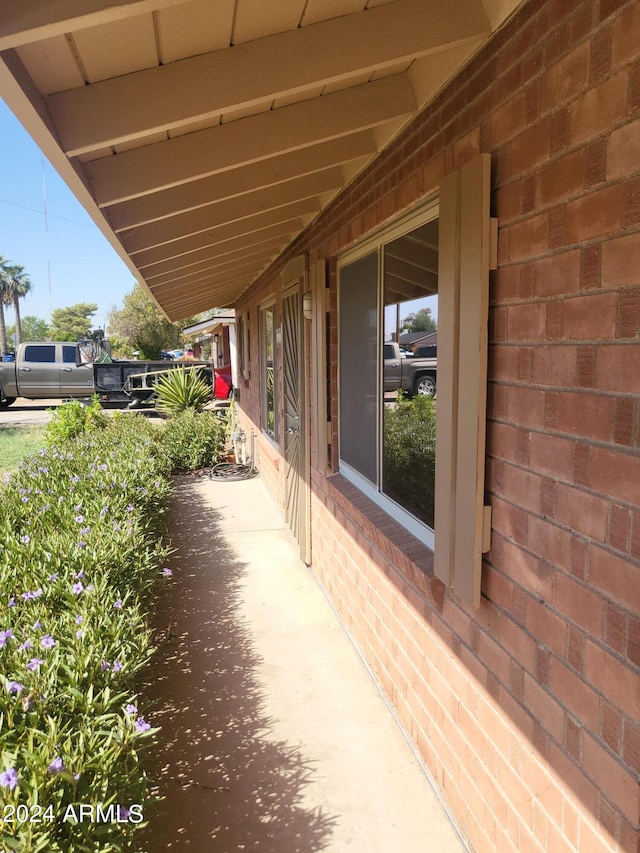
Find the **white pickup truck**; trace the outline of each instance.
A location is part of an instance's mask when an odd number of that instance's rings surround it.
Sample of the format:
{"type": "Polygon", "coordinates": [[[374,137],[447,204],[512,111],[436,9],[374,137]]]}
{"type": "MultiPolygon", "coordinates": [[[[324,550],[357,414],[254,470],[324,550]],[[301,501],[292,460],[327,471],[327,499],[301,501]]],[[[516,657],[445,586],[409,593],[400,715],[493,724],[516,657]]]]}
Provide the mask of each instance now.
{"type": "Polygon", "coordinates": [[[77,347],[73,342],[33,342],[19,344],[16,353],[15,360],[0,362],[0,407],[11,405],[17,397],[33,399],[80,397],[90,397],[94,392],[94,379],[93,368],[91,364],[76,365],[77,347]]]}

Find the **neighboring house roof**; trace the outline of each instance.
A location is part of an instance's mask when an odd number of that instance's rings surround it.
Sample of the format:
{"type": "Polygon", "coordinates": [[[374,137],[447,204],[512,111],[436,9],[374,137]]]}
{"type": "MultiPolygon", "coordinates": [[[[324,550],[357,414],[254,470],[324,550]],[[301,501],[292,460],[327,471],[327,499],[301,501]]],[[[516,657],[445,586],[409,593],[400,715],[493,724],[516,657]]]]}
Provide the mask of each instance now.
{"type": "Polygon", "coordinates": [[[261,3],[247,0],[91,0],[5,4],[0,21],[0,93],[133,273],[173,321],[216,306],[230,306],[351,179],[373,159],[521,4],[521,0],[377,0],[271,0],[261,3]]]}
{"type": "Polygon", "coordinates": [[[401,346],[428,345],[437,345],[437,331],[427,333],[423,332],[414,332],[404,333],[399,336],[399,343],[401,346]]]}
{"type": "Polygon", "coordinates": [[[200,335],[208,333],[218,326],[235,324],[235,311],[228,311],[224,313],[217,314],[206,320],[183,329],[183,334],[188,337],[200,335]]]}

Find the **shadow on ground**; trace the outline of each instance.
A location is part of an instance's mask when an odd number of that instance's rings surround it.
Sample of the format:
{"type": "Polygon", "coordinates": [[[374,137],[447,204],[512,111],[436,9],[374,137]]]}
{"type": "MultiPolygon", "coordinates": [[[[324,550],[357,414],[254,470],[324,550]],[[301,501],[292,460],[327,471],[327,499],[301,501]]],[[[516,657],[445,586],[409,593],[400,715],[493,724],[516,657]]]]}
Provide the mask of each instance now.
{"type": "Polygon", "coordinates": [[[269,737],[271,721],[263,712],[263,701],[254,670],[260,662],[253,651],[251,637],[238,612],[245,569],[226,545],[218,513],[202,503],[191,480],[178,478],[170,512],[170,532],[176,552],[171,561],[175,575],[157,605],[154,623],[160,631],[160,647],[145,677],[149,684],[144,693],[152,702],[151,722],[163,726],[149,772],[164,800],[145,815],[150,825],[139,835],[139,849],[154,853],[166,850],[228,851],[260,849],[260,853],[310,853],[328,848],[335,817],[302,806],[302,795],[315,770],[297,749],[269,737]]]}

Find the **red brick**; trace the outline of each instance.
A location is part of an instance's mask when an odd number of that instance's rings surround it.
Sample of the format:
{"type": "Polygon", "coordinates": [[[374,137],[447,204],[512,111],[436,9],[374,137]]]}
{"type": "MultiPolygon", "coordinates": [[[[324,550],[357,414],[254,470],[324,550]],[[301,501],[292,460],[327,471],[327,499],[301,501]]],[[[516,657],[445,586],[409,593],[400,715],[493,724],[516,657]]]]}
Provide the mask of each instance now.
{"type": "Polygon", "coordinates": [[[640,717],[640,686],[637,674],[629,665],[624,664],[604,649],[589,640],[585,648],[585,668],[586,676],[594,687],[600,691],[610,702],[614,703],[628,715],[636,719],[640,717]]]}
{"type": "Polygon", "coordinates": [[[543,112],[556,108],[558,104],[562,104],[571,100],[584,91],[589,79],[589,44],[583,44],[554,65],[543,77],[541,81],[541,108],[543,112]]]}
{"type": "Polygon", "coordinates": [[[571,480],[573,470],[573,441],[565,438],[538,432],[532,432],[530,436],[530,467],[533,471],[545,473],[561,479],[571,480]]]}
{"type": "Polygon", "coordinates": [[[640,667],[640,620],[631,616],[630,615],[628,621],[627,656],[628,658],[635,666],[640,667]]]}
{"type": "Polygon", "coordinates": [[[522,131],[525,126],[526,120],[525,115],[526,111],[525,96],[523,92],[519,92],[500,106],[492,115],[491,123],[492,145],[498,147],[512,139],[522,131]]]}
{"type": "Polygon", "coordinates": [[[546,164],[540,169],[539,188],[539,203],[542,208],[572,198],[582,190],[585,177],[584,153],[580,149],[561,158],[546,164]]]}
{"type": "Polygon", "coordinates": [[[624,655],[626,646],[626,617],[624,612],[610,602],[607,602],[605,610],[605,643],[622,655],[624,655]]]}
{"type": "Polygon", "coordinates": [[[622,746],[623,726],[623,718],[619,711],[606,702],[602,702],[601,734],[604,741],[615,754],[619,754],[622,746]]]}
{"type": "Polygon", "coordinates": [[[548,214],[542,214],[513,225],[508,229],[509,239],[509,260],[514,261],[533,258],[546,252],[548,239],[548,214]]]}
{"type": "Polygon", "coordinates": [[[616,287],[638,283],[638,270],[640,266],[640,232],[604,242],[602,246],[602,287],[616,287]]]}
{"type": "Polygon", "coordinates": [[[531,340],[536,340],[543,336],[545,325],[545,319],[544,306],[541,304],[527,304],[525,305],[511,305],[508,310],[509,314],[508,325],[509,323],[509,339],[511,342],[531,340]]]}
{"type": "Polygon", "coordinates": [[[534,351],[532,379],[534,384],[570,387],[577,385],[576,358],[576,351],[575,346],[559,345],[536,347],[534,351]]]}
{"type": "Polygon", "coordinates": [[[614,402],[612,398],[594,394],[582,394],[566,392],[561,395],[556,428],[562,432],[566,432],[580,437],[606,441],[610,441],[614,412],[614,402]]]}
{"type": "Polygon", "coordinates": [[[566,238],[569,244],[576,244],[583,241],[613,234],[620,229],[622,219],[623,197],[623,188],[620,184],[597,190],[587,195],[568,203],[567,210],[566,238]]]}
{"type": "Polygon", "coordinates": [[[615,404],[615,416],[613,437],[613,441],[617,444],[621,444],[627,446],[632,446],[634,438],[634,420],[635,400],[628,398],[617,398],[615,404]]]}
{"type": "Polygon", "coordinates": [[[607,180],[626,178],[638,171],[640,160],[640,118],[612,131],[608,139],[607,156],[607,180]]]}
{"type": "Polygon", "coordinates": [[[631,524],[631,515],[628,509],[612,504],[610,508],[609,529],[607,540],[612,547],[620,551],[627,551],[628,547],[631,524]]]}
{"type": "Polygon", "coordinates": [[[603,637],[604,621],[604,605],[601,599],[587,587],[576,580],[571,576],[558,573],[554,586],[554,606],[561,613],[566,615],[576,624],[597,638],[603,637]]]}
{"type": "Polygon", "coordinates": [[[596,588],[622,605],[636,612],[640,612],[640,584],[638,580],[640,576],[640,568],[632,563],[603,549],[593,546],[590,550],[590,571],[589,576],[591,584],[596,588]]]}
{"type": "Polygon", "coordinates": [[[565,653],[567,632],[567,626],[564,620],[555,613],[544,603],[528,596],[526,604],[526,626],[530,633],[546,644],[556,655],[563,657],[565,653]]]}
{"type": "Polygon", "coordinates": [[[640,727],[637,723],[626,720],[624,726],[624,736],[623,757],[628,766],[632,768],[635,772],[640,773],[640,727]]]}
{"type": "Polygon", "coordinates": [[[512,423],[533,428],[540,428],[544,426],[544,402],[545,396],[544,392],[524,387],[510,387],[507,393],[507,417],[512,423]]]}
{"type": "Polygon", "coordinates": [[[564,737],[563,741],[565,746],[570,754],[579,761],[581,760],[582,746],[582,736],[583,730],[581,725],[567,715],[565,722],[564,737]]]}
{"type": "Polygon", "coordinates": [[[610,78],[598,86],[590,89],[571,106],[571,141],[576,145],[588,139],[594,138],[607,130],[625,116],[626,112],[627,90],[627,76],[625,71],[610,78]]]}
{"type": "Polygon", "coordinates": [[[553,255],[549,257],[540,259],[536,262],[535,295],[539,297],[544,297],[564,295],[576,292],[579,286],[580,276],[580,254],[578,250],[553,255]]]}
{"type": "Polygon", "coordinates": [[[571,537],[569,533],[544,520],[531,516],[528,520],[528,530],[527,543],[529,550],[553,564],[561,566],[567,566],[569,562],[570,543],[571,537]]]}
{"type": "Polygon", "coordinates": [[[584,654],[585,642],[584,635],[579,631],[570,627],[568,633],[567,656],[567,660],[572,667],[579,672],[583,674],[584,666],[584,654]]]}
{"type": "Polygon", "coordinates": [[[605,495],[609,495],[615,499],[635,504],[638,499],[638,485],[640,481],[640,457],[620,452],[614,452],[598,447],[594,447],[592,455],[592,487],[597,491],[605,495]]]}
{"type": "Polygon", "coordinates": [[[602,252],[600,244],[586,247],[581,251],[580,270],[580,289],[593,289],[600,288],[601,284],[601,258],[602,252]]]}
{"type": "Polygon", "coordinates": [[[566,485],[559,483],[557,492],[556,519],[589,538],[604,542],[607,528],[608,503],[600,498],[566,485]]]}
{"type": "Polygon", "coordinates": [[[637,337],[640,331],[640,290],[633,290],[628,292],[623,292],[619,294],[618,318],[618,328],[617,335],[621,338],[632,338],[637,337]]]}
{"type": "Polygon", "coordinates": [[[597,695],[587,683],[561,662],[554,658],[551,667],[551,689],[565,707],[591,731],[597,731],[599,723],[599,700],[597,695]]]}
{"type": "Polygon", "coordinates": [[[619,64],[625,63],[639,55],[640,49],[640,8],[634,3],[613,22],[612,45],[612,60],[614,67],[619,64]]]}
{"type": "Polygon", "coordinates": [[[635,779],[592,737],[585,735],[583,746],[583,764],[584,768],[600,789],[631,821],[637,821],[640,804],[640,790],[635,779]]]}
{"type": "Polygon", "coordinates": [[[584,295],[574,298],[568,298],[563,301],[563,336],[571,340],[609,340],[615,337],[617,306],[617,293],[584,295]]]}

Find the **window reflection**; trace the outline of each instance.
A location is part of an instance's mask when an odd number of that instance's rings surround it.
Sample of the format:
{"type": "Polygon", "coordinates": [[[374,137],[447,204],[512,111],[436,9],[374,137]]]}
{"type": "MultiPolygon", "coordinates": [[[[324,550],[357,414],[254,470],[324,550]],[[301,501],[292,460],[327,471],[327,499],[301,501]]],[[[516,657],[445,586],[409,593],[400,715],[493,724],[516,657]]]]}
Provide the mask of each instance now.
{"type": "Polygon", "coordinates": [[[436,219],[385,245],[383,251],[383,306],[384,318],[382,492],[433,529],[434,523],[435,457],[435,421],[437,364],[438,220],[436,219]]]}

